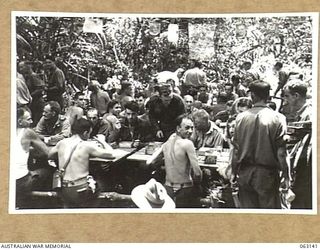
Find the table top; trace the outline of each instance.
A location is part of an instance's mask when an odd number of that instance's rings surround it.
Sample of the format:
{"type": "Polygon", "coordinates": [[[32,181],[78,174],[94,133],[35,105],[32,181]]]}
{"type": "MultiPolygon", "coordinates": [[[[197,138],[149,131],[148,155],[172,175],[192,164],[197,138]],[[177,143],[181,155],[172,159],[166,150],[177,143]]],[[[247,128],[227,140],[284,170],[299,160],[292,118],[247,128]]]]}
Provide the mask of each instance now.
{"type": "MultiPolygon", "coordinates": [[[[124,143],[120,143],[119,148],[115,149],[114,150],[115,159],[90,158],[90,161],[103,162],[108,162],[115,161],[129,153],[133,151],[135,149],[131,147],[131,142],[122,142],[124,143]]],[[[205,156],[201,155],[198,156],[199,165],[200,167],[211,168],[217,168],[223,165],[224,166],[229,163],[229,158],[228,156],[229,152],[220,152],[216,153],[217,157],[216,163],[214,164],[205,163],[205,156]]],[[[146,154],[146,148],[144,147],[127,158],[127,160],[132,161],[146,162],[151,156],[151,155],[146,154]]],[[[160,143],[159,142],[155,148],[159,147],[160,143]]]]}

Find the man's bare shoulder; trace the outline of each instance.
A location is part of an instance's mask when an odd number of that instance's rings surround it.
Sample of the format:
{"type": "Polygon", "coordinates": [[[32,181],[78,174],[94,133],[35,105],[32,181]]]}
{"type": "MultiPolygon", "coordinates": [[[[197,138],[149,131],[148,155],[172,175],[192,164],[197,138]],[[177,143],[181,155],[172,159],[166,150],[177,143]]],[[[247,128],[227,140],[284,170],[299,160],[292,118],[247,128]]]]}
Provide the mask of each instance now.
{"type": "Polygon", "coordinates": [[[26,128],[24,133],[24,137],[27,139],[33,140],[34,139],[39,139],[39,137],[37,133],[32,129],[30,128],[26,128]]]}
{"type": "Polygon", "coordinates": [[[194,148],[194,146],[193,142],[189,139],[182,139],[182,138],[178,140],[178,141],[180,147],[185,149],[185,150],[194,148]]]}

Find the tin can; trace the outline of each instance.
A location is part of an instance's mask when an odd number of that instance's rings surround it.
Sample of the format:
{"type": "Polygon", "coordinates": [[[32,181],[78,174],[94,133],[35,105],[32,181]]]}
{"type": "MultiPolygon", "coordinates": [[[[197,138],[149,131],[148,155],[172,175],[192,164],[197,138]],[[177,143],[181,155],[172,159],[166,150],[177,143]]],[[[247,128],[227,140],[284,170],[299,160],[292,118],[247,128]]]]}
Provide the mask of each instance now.
{"type": "Polygon", "coordinates": [[[152,155],[154,152],[155,148],[155,144],[153,143],[149,143],[146,148],[145,150],[145,154],[148,155],[152,155]]]}

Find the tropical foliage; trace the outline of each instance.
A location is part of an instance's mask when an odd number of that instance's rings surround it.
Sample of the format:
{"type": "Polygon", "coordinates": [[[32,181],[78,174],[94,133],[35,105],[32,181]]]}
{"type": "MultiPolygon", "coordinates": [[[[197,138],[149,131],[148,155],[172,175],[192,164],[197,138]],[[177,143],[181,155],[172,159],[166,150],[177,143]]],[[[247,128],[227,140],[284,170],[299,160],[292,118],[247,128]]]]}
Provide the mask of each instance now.
{"type": "Polygon", "coordinates": [[[16,18],[17,60],[30,60],[39,66],[37,72],[41,72],[41,62],[46,54],[50,54],[57,58],[57,63],[66,73],[68,82],[81,88],[91,79],[95,78],[102,83],[106,82],[107,78],[116,75],[127,76],[131,73],[137,73],[142,81],[146,82],[155,71],[169,70],[173,71],[180,67],[187,68],[190,60],[189,39],[193,36],[189,32],[190,25],[202,24],[214,31],[213,44],[207,44],[214,48],[215,54],[205,62],[208,75],[210,81],[228,80],[231,74],[237,70],[243,61],[251,61],[256,68],[262,75],[267,73],[270,68],[277,61],[281,61],[291,70],[299,69],[306,78],[311,78],[312,40],[312,18],[303,16],[299,17],[262,17],[246,18],[242,17],[224,18],[156,18],[137,17],[101,18],[103,26],[102,33],[93,33],[83,32],[84,17],[53,17],[21,16],[16,18]],[[179,38],[177,43],[168,42],[168,27],[171,22],[179,25],[179,38]],[[155,32],[152,28],[155,24],[159,30],[155,32]]]}

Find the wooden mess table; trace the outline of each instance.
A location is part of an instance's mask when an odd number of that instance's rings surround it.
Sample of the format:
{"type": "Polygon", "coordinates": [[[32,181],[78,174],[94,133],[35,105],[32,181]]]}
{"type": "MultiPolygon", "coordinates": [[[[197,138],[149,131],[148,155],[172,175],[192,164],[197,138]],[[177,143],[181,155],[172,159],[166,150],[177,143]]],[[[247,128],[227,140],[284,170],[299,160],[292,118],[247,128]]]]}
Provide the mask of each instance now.
{"type": "MultiPolygon", "coordinates": [[[[164,176],[165,173],[162,168],[162,175],[154,175],[154,172],[146,165],[146,161],[150,158],[153,152],[161,147],[162,143],[160,142],[152,142],[153,150],[147,151],[148,144],[127,157],[123,157],[136,150],[132,146],[132,142],[120,142],[119,147],[113,150],[115,158],[111,159],[94,158],[90,158],[90,174],[92,174],[101,188],[102,193],[98,198],[105,200],[101,207],[118,207],[122,205],[106,201],[105,197],[108,192],[116,192],[126,194],[130,194],[132,189],[136,186],[147,182],[150,178],[154,178],[161,182],[164,181],[164,176]]],[[[214,172],[216,177],[220,175],[217,170],[220,167],[226,167],[229,163],[229,157],[230,151],[223,149],[201,148],[197,153],[199,165],[202,169],[208,169],[212,172],[214,172]],[[209,157],[211,161],[207,161],[209,157]]],[[[44,197],[55,198],[57,194],[53,191],[46,192],[38,191],[34,191],[33,196],[43,199],[44,197]]]]}
{"type": "MultiPolygon", "coordinates": [[[[207,168],[216,169],[222,166],[229,164],[229,157],[230,151],[227,149],[223,149],[204,148],[200,148],[197,152],[197,156],[200,168],[207,168]],[[206,158],[210,157],[211,155],[212,161],[207,163],[206,158]]],[[[90,158],[90,161],[101,162],[112,163],[110,162],[116,161],[135,149],[131,146],[131,142],[122,142],[119,144],[119,148],[115,149],[114,150],[115,159],[90,158]]],[[[126,159],[129,161],[136,161],[144,163],[151,157],[151,154],[146,154],[146,149],[144,146],[143,148],[131,155],[126,159]]],[[[161,142],[154,142],[153,145],[155,146],[154,151],[160,148],[162,144],[161,142]]]]}

